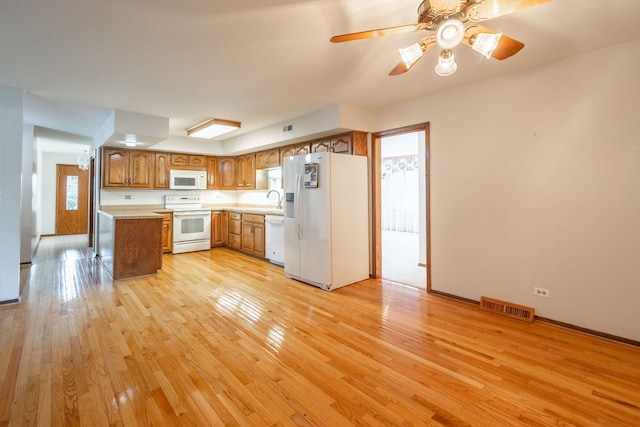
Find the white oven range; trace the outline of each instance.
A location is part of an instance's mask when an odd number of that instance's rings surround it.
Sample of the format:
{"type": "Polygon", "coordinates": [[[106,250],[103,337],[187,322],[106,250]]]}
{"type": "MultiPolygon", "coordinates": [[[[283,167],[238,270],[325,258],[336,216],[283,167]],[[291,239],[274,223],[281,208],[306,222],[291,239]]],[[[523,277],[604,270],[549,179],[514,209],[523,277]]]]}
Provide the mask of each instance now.
{"type": "Polygon", "coordinates": [[[175,254],[210,249],[210,241],[211,209],[202,207],[201,199],[199,195],[167,195],[165,198],[165,209],[171,209],[173,212],[173,238],[172,253],[175,254]]]}

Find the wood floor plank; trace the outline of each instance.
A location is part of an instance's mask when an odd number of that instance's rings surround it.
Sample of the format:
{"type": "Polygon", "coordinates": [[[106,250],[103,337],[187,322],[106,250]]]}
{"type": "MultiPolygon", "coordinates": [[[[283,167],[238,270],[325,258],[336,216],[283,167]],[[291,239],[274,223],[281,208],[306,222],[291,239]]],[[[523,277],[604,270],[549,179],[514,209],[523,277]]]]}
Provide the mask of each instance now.
{"type": "Polygon", "coordinates": [[[163,256],[163,269],[155,276],[112,282],[93,258],[65,256],[65,249],[43,245],[56,259],[41,255],[25,276],[23,303],[0,307],[0,425],[160,425],[193,426],[211,425],[320,426],[376,425],[421,426],[490,426],[515,425],[640,426],[640,348],[539,322],[523,323],[481,311],[475,306],[428,294],[420,290],[379,280],[368,280],[329,292],[285,278],[281,267],[225,249],[163,256]]]}

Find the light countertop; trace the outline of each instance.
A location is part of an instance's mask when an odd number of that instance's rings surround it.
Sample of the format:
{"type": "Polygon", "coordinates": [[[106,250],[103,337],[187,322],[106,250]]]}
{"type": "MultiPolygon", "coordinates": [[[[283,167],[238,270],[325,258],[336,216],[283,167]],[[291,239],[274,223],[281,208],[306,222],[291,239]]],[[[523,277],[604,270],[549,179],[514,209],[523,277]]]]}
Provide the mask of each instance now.
{"type": "MultiPolygon", "coordinates": [[[[162,205],[107,205],[99,207],[99,211],[116,218],[127,218],[131,219],[138,218],[147,218],[162,217],[162,213],[172,212],[172,209],[167,209],[162,205]]],[[[266,215],[283,215],[283,209],[278,209],[274,206],[248,206],[203,204],[202,208],[209,208],[213,211],[228,211],[244,213],[248,213],[266,215]]]]}

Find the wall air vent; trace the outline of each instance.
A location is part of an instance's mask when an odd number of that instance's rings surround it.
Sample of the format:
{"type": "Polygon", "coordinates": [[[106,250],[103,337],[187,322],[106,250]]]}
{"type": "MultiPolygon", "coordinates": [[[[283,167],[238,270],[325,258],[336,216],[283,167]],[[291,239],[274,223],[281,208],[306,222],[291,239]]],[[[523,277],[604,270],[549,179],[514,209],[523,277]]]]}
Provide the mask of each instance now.
{"type": "Polygon", "coordinates": [[[533,322],[534,318],[534,308],[520,305],[482,296],[480,303],[480,308],[483,310],[488,311],[512,318],[529,322],[533,322]]]}

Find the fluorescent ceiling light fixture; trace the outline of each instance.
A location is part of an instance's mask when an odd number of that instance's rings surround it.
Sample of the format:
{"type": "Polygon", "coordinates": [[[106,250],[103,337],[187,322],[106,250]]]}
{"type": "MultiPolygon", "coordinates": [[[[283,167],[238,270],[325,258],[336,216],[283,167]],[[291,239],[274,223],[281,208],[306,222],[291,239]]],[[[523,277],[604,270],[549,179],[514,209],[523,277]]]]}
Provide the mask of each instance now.
{"type": "Polygon", "coordinates": [[[237,129],[241,127],[241,122],[212,118],[191,128],[187,129],[187,135],[192,137],[207,138],[213,138],[237,129]]]}
{"type": "Polygon", "coordinates": [[[408,69],[419,59],[420,59],[424,52],[424,50],[420,43],[416,43],[408,47],[399,49],[400,56],[406,67],[408,69]]]}
{"type": "Polygon", "coordinates": [[[463,23],[461,21],[454,19],[449,19],[440,24],[436,32],[436,40],[439,46],[444,49],[451,49],[457,46],[462,40],[465,32],[463,23]]]}
{"type": "Polygon", "coordinates": [[[455,72],[457,68],[457,64],[455,63],[453,51],[449,49],[445,49],[441,51],[438,61],[438,63],[435,68],[435,72],[440,76],[447,76],[451,75],[455,72]]]}
{"type": "Polygon", "coordinates": [[[488,59],[490,59],[492,54],[497,47],[500,39],[503,33],[490,34],[484,33],[478,33],[473,39],[471,45],[472,49],[482,54],[488,59]]]}

